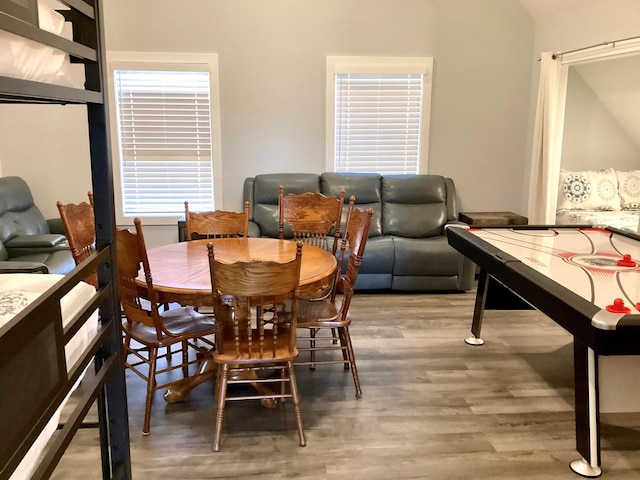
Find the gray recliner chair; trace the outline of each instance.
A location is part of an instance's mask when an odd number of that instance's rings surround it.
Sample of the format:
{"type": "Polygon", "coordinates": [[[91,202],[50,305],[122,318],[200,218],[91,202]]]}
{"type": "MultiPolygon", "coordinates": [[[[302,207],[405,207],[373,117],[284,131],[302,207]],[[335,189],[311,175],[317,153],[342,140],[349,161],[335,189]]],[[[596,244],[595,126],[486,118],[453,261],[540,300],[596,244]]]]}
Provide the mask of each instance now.
{"type": "Polygon", "coordinates": [[[47,220],[35,204],[29,186],[22,178],[16,176],[0,177],[0,273],[46,273],[67,274],[76,267],[64,234],[64,229],[59,218],[47,220]]]}

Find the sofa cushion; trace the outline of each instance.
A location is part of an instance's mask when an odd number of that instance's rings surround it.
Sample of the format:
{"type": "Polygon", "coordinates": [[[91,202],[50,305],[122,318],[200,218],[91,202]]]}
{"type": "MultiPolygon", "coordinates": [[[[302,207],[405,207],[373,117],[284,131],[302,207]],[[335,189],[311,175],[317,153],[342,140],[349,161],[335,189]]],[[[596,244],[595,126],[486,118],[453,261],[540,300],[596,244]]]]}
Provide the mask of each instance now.
{"type": "MultiPolygon", "coordinates": [[[[378,236],[376,237],[370,237],[367,242],[362,262],[355,285],[356,290],[382,290],[391,289],[392,285],[392,276],[394,257],[394,245],[391,237],[378,236]]],[[[342,266],[343,274],[346,270],[349,253],[347,249],[342,266]]]]}
{"type": "Polygon", "coordinates": [[[341,189],[345,188],[345,211],[343,215],[343,224],[340,231],[344,231],[344,224],[346,221],[346,209],[351,196],[355,196],[355,203],[356,207],[365,210],[369,208],[373,209],[373,214],[369,233],[369,237],[374,237],[382,235],[382,229],[381,224],[382,212],[381,175],[373,173],[345,173],[325,172],[320,176],[321,193],[327,196],[338,196],[341,189]]]}
{"type": "MultiPolygon", "coordinates": [[[[368,274],[389,273],[393,271],[394,259],[394,245],[391,237],[378,236],[369,238],[366,245],[362,263],[359,271],[359,275],[364,274],[368,274]]],[[[346,269],[346,265],[348,258],[348,253],[346,253],[342,270],[346,269]]]]}
{"type": "Polygon", "coordinates": [[[290,173],[284,174],[265,174],[255,176],[253,183],[253,205],[252,220],[260,227],[261,235],[274,238],[278,238],[279,206],[278,208],[279,186],[283,185],[285,195],[290,193],[299,194],[307,192],[320,193],[320,182],[318,174],[290,173]]]}
{"type": "Polygon", "coordinates": [[[411,238],[393,237],[395,255],[393,269],[393,276],[459,276],[464,258],[462,254],[449,245],[446,236],[436,236],[438,237],[415,239],[411,238]]]}
{"type": "Polygon", "coordinates": [[[382,177],[382,198],[383,202],[382,219],[382,234],[387,235],[395,235],[410,238],[421,238],[442,235],[444,226],[447,220],[447,191],[444,177],[435,175],[394,175],[382,177]]]}

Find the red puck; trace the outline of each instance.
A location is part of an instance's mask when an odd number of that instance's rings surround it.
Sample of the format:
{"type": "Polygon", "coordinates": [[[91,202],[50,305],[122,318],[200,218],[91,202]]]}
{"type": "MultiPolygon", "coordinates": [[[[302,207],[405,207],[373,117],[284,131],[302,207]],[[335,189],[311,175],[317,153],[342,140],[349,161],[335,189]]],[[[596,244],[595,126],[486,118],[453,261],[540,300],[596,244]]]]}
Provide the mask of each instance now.
{"type": "Polygon", "coordinates": [[[630,313],[630,308],[626,307],[622,298],[617,298],[613,300],[613,304],[606,306],[606,310],[609,312],[614,313],[623,313],[625,314],[630,313]]]}
{"type": "Polygon", "coordinates": [[[617,265],[619,266],[628,267],[636,267],[636,263],[632,258],[630,254],[624,254],[623,258],[617,261],[617,265]]]}

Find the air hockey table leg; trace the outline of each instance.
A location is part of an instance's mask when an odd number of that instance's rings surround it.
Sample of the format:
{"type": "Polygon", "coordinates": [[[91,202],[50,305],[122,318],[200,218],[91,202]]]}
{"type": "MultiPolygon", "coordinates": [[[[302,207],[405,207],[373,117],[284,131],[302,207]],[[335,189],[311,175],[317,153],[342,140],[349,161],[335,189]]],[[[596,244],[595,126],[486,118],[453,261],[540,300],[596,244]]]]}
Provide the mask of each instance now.
{"type": "Polygon", "coordinates": [[[468,345],[479,346],[484,344],[484,340],[480,336],[485,305],[489,281],[489,274],[483,269],[481,269],[479,276],[472,326],[471,330],[472,336],[466,338],[465,341],[468,345]]]}
{"type": "Polygon", "coordinates": [[[600,465],[599,411],[598,400],[597,356],[594,351],[574,340],[575,397],[576,403],[576,443],[578,451],[583,457],[570,463],[571,470],[584,477],[592,478],[600,476],[602,472],[600,465]]]}

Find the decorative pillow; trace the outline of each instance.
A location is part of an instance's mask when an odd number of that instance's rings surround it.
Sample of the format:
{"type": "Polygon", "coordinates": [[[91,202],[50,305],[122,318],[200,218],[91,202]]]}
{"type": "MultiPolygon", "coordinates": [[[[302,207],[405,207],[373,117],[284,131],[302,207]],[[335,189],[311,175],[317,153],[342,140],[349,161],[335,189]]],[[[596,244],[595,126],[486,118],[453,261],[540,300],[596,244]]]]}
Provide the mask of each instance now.
{"type": "Polygon", "coordinates": [[[618,180],[614,168],[609,168],[604,170],[594,171],[568,171],[561,168],[560,175],[558,209],[603,210],[621,210],[621,206],[618,191],[618,180]]]}
{"type": "Polygon", "coordinates": [[[618,179],[620,201],[623,209],[640,209],[640,170],[636,170],[632,171],[615,171],[618,179]]]}

